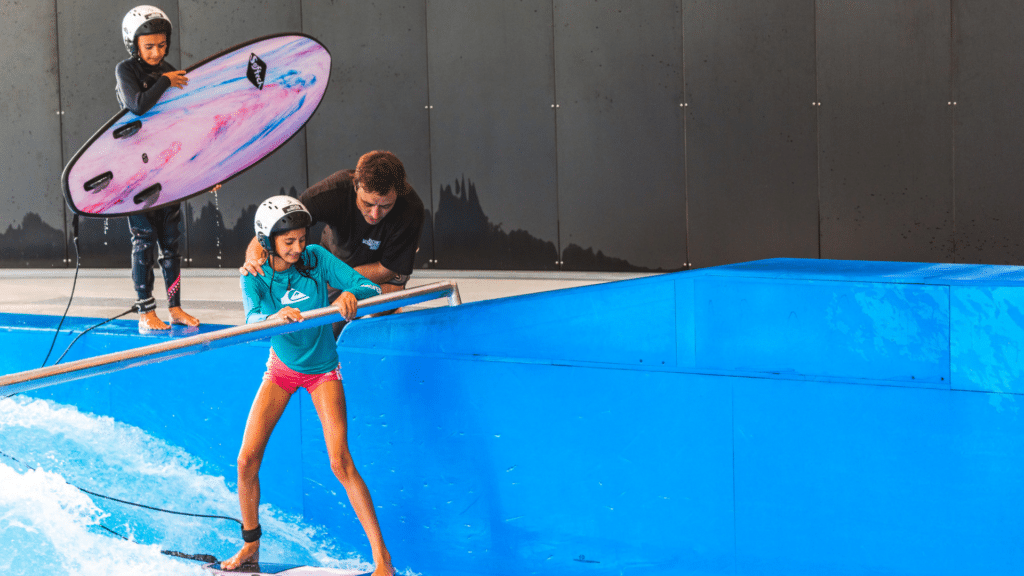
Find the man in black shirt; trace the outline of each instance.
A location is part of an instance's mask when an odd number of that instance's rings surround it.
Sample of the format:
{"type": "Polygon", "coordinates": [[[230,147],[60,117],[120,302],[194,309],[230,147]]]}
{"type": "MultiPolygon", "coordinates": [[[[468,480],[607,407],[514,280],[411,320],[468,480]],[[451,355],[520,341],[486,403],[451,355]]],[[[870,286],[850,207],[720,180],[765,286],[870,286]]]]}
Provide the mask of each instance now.
{"type": "MultiPolygon", "coordinates": [[[[425,213],[423,203],[407,181],[404,166],[393,153],[385,151],[372,151],[360,157],[355,170],[340,171],[313,185],[299,196],[316,223],[326,224],[319,243],[368,279],[380,285],[384,294],[404,289],[412,271],[425,213]]],[[[261,266],[267,256],[265,251],[253,237],[246,252],[246,261],[239,271],[243,274],[262,274],[261,266]]],[[[333,290],[328,294],[332,303],[339,293],[333,290]]]]}

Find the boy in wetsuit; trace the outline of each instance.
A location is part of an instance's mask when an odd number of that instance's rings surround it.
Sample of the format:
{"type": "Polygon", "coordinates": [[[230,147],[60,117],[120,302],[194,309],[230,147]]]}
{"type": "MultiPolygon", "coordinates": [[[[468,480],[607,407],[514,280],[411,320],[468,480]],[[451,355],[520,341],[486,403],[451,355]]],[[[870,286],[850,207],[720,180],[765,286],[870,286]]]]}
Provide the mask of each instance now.
{"type": "MultiPolygon", "coordinates": [[[[116,93],[119,104],[137,115],[145,114],[160,98],[169,87],[182,89],[189,83],[184,71],[178,71],[164,59],[170,46],[172,27],[169,18],[158,8],[143,5],[134,8],[126,14],[122,24],[123,41],[131,57],[119,63],[115,70],[117,80],[116,93]]],[[[159,261],[166,287],[171,324],[197,326],[200,322],[180,308],[180,256],[178,249],[180,234],[179,226],[181,219],[180,202],[146,212],[127,216],[132,237],[132,278],[137,293],[140,331],[163,330],[170,328],[155,314],[156,303],[153,296],[155,247],[159,244],[162,256],[159,261]]]]}

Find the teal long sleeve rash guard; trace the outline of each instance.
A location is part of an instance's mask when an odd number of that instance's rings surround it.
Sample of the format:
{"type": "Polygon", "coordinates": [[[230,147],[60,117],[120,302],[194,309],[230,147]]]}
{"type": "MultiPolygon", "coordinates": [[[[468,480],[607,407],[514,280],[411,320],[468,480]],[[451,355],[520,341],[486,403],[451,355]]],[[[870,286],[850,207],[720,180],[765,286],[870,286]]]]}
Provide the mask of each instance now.
{"type": "MultiPolygon", "coordinates": [[[[290,306],[304,312],[328,306],[328,284],[335,289],[351,292],[359,300],[382,293],[380,287],[364,277],[325,249],[317,245],[308,245],[302,254],[303,262],[316,265],[309,272],[310,277],[303,276],[293,266],[282,272],[273,271],[268,263],[263,263],[264,276],[246,275],[241,278],[247,324],[263,321],[284,307],[290,306]]],[[[321,374],[333,370],[339,363],[331,325],[327,325],[271,336],[271,344],[279,359],[291,369],[304,374],[321,374]]]]}

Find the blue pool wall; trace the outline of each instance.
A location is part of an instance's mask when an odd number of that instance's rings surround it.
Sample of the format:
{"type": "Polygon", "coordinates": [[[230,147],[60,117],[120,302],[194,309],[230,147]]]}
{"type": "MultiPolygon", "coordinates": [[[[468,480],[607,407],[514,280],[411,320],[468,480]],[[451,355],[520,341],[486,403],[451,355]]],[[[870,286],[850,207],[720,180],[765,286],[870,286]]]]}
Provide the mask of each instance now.
{"type": "MultiPolygon", "coordinates": [[[[350,443],[357,464],[372,491],[385,536],[398,565],[433,574],[775,574],[1018,574],[1024,562],[1024,422],[1021,417],[1020,353],[1024,339],[1024,269],[1016,267],[775,259],[357,321],[339,339],[348,405],[350,443]]],[[[234,478],[234,460],[246,414],[268,351],[263,343],[230,348],[33,392],[138,425],[206,460],[210,471],[234,478]]],[[[318,421],[307,396],[301,394],[282,419],[263,464],[264,501],[328,527],[334,537],[370,557],[361,530],[328,466],[318,421]]],[[[87,334],[77,346],[78,358],[150,342],[125,324],[87,334]]],[[[55,318],[5,315],[6,335],[32,351],[45,350],[55,318]]],[[[3,371],[34,367],[26,356],[2,360],[3,371]]]]}

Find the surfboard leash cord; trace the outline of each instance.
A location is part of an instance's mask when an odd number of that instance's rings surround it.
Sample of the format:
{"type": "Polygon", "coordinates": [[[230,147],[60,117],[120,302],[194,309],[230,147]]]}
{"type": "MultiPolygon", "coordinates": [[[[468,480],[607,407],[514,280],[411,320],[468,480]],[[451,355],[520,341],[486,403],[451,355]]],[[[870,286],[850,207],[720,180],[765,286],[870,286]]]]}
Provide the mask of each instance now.
{"type": "MultiPolygon", "coordinates": [[[[75,257],[76,266],[69,300],[56,329],[48,351],[40,367],[45,367],[52,352],[61,329],[69,311],[77,284],[81,261],[78,239],[79,233],[79,217],[76,213],[72,219],[72,237],[75,250],[75,257]]],[[[73,487],[90,495],[128,505],[171,514],[196,517],[231,520],[244,527],[241,521],[231,517],[190,513],[168,510],[115,498],[90,491],[74,484],[67,483],[73,487]]],[[[107,319],[88,328],[77,335],[53,364],[59,364],[81,336],[95,328],[133,312],[137,312],[139,308],[137,303],[126,311],[118,315],[107,319]]],[[[215,556],[207,554],[191,554],[170,550],[161,550],[162,554],[180,558],[208,563],[218,563],[215,556]]],[[[127,537],[100,523],[98,527],[124,540],[129,541],[127,537]]],[[[8,458],[32,470],[36,469],[10,455],[0,451],[0,455],[8,458]]],[[[9,398],[19,393],[4,396],[9,398]]]]}
{"type": "MultiPolygon", "coordinates": [[[[138,305],[136,304],[124,312],[118,315],[102,321],[84,330],[77,335],[54,363],[54,365],[59,364],[75,343],[86,333],[107,323],[131,313],[138,311],[138,305]]],[[[16,395],[21,394],[21,392],[16,393],[5,396],[6,399],[16,395]]],[[[54,336],[54,343],[59,333],[59,325],[58,329],[54,336]]],[[[49,352],[46,357],[49,358],[49,352]]],[[[43,365],[45,367],[45,359],[43,365]]],[[[52,350],[52,343],[51,345],[51,352],[52,350]]]]}
{"type": "MultiPolygon", "coordinates": [[[[78,241],[78,217],[77,213],[72,219],[72,235],[76,256],[76,267],[70,296],[65,310],[60,320],[56,329],[48,351],[42,363],[41,367],[45,367],[48,360],[52,352],[64,321],[66,318],[72,302],[77,283],[77,279],[80,269],[80,255],[78,241]]],[[[77,335],[54,363],[54,365],[59,364],[79,338],[91,330],[111,321],[122,317],[128,314],[139,310],[139,304],[137,303],[126,311],[116,316],[107,319],[99,323],[88,328],[77,335]]],[[[9,398],[20,393],[16,393],[5,396],[5,398],[9,398]]]]}
{"type": "Polygon", "coordinates": [[[66,308],[59,322],[49,349],[42,363],[41,367],[45,367],[52,351],[61,328],[69,310],[72,302],[75,289],[80,268],[80,253],[78,241],[79,221],[79,215],[75,214],[72,219],[72,237],[76,258],[76,265],[71,292],[66,308]]]}
{"type": "MultiPolygon", "coordinates": [[[[229,520],[238,523],[240,527],[244,527],[242,521],[233,517],[192,513],[169,510],[129,501],[108,496],[91,491],[66,481],[67,484],[87,494],[128,505],[170,514],[193,517],[229,520]]],[[[213,555],[205,554],[191,554],[170,550],[161,550],[162,554],[180,558],[210,563],[217,563],[218,561],[213,555]]],[[[104,530],[128,542],[127,537],[101,523],[97,525],[104,530]]],[[[20,464],[34,472],[35,468],[0,450],[1,455],[20,464]]]]}
{"type": "Polygon", "coordinates": [[[77,335],[72,341],[61,355],[54,363],[54,365],[59,364],[64,357],[81,336],[95,328],[97,328],[107,323],[131,313],[138,311],[138,305],[134,305],[124,312],[116,316],[107,319],[88,328],[77,335]]]}

